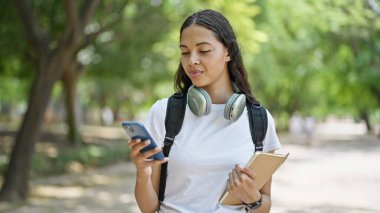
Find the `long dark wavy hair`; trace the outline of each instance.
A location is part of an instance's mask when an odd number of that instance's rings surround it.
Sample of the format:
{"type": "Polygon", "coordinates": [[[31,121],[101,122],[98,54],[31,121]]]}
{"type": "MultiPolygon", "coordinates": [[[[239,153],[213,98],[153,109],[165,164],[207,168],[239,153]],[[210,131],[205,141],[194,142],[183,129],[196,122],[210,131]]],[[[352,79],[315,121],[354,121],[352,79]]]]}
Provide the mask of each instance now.
{"type": "MultiPolygon", "coordinates": [[[[250,84],[249,84],[246,70],[244,66],[239,46],[238,45],[235,34],[229,22],[223,15],[216,11],[207,9],[208,10],[204,10],[196,12],[187,18],[182,25],[180,31],[180,40],[182,35],[183,30],[190,26],[194,24],[197,25],[202,26],[214,32],[216,38],[228,49],[229,55],[231,59],[227,65],[230,78],[237,86],[241,93],[245,94],[248,100],[252,103],[259,103],[252,94],[250,84]]],[[[191,80],[186,74],[180,62],[175,77],[175,90],[178,92],[185,92],[192,84],[191,80]]]]}

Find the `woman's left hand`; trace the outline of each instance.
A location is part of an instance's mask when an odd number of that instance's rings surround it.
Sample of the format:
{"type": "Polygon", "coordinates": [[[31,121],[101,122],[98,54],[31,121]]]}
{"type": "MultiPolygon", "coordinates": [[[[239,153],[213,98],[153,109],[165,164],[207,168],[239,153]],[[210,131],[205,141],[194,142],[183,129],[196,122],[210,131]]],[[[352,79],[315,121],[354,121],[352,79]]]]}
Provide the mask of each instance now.
{"type": "Polygon", "coordinates": [[[252,203],[257,201],[260,200],[261,196],[260,190],[257,186],[256,179],[256,174],[252,169],[244,167],[240,165],[235,165],[235,168],[229,173],[229,177],[227,185],[227,189],[229,193],[233,194],[233,195],[241,200],[245,203],[252,203]]]}

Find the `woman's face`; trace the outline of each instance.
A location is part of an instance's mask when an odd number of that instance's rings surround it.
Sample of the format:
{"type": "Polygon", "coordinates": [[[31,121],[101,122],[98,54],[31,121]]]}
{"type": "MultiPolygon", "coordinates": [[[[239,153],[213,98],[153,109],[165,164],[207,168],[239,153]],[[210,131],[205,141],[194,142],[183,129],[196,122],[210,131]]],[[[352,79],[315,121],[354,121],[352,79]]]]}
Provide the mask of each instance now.
{"type": "Polygon", "coordinates": [[[182,31],[180,45],[182,55],[181,58],[181,64],[187,75],[196,87],[202,87],[206,89],[218,88],[220,86],[224,86],[230,82],[227,66],[227,62],[230,60],[227,49],[220,41],[219,42],[212,31],[204,27],[197,25],[191,25],[182,31]]]}

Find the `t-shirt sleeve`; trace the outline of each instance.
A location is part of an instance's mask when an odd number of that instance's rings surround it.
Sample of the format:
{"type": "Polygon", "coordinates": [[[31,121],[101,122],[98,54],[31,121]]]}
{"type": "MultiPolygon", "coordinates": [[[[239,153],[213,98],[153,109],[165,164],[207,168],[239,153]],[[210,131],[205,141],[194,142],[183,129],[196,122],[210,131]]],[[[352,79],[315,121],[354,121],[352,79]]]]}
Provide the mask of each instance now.
{"type": "Polygon", "coordinates": [[[153,139],[157,144],[157,145],[162,147],[165,135],[166,130],[165,129],[165,120],[166,112],[167,100],[169,99],[165,98],[167,99],[162,99],[157,101],[151,108],[148,113],[146,120],[145,118],[144,124],[146,128],[151,135],[153,139]]]}
{"type": "Polygon", "coordinates": [[[281,145],[276,132],[275,123],[273,118],[269,111],[267,111],[268,122],[268,126],[267,130],[266,135],[263,142],[263,152],[268,152],[279,149],[281,146],[281,145]]]}

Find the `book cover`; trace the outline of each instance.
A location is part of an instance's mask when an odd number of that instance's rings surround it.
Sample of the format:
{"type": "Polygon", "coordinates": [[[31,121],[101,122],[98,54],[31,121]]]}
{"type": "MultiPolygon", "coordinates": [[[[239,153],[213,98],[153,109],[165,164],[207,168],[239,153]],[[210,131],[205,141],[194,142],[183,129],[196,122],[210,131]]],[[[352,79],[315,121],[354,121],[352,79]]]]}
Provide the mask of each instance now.
{"type": "MultiPolygon", "coordinates": [[[[253,169],[256,173],[257,180],[257,184],[258,188],[262,188],[262,187],[272,176],[275,172],[285,161],[288,157],[289,153],[285,155],[281,154],[274,154],[270,153],[256,152],[251,158],[245,166],[253,169]]],[[[242,204],[240,200],[232,195],[228,193],[227,188],[221,197],[219,202],[223,205],[240,205],[242,204]]]]}

